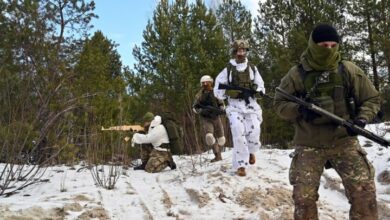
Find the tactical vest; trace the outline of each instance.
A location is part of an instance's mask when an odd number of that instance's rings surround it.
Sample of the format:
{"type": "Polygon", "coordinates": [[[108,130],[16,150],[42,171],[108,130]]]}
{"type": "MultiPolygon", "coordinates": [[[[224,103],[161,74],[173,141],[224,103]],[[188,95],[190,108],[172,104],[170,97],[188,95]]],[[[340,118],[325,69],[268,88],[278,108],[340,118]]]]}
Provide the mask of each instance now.
{"type": "MultiPolygon", "coordinates": [[[[240,72],[237,70],[236,66],[233,65],[229,62],[227,66],[227,70],[228,84],[245,88],[256,90],[257,85],[253,83],[255,81],[250,79],[250,69],[253,73],[255,73],[255,69],[253,65],[248,62],[247,67],[244,71],[240,72]]],[[[232,98],[239,98],[241,92],[239,92],[235,90],[227,90],[226,93],[228,95],[232,98]]]]}
{"type": "Polygon", "coordinates": [[[213,93],[213,91],[202,91],[201,95],[199,99],[199,104],[203,106],[209,106],[218,107],[217,99],[215,97],[213,93]]]}
{"type": "MultiPolygon", "coordinates": [[[[301,64],[298,66],[305,91],[301,95],[302,98],[336,115],[345,119],[353,118],[353,116],[355,109],[355,104],[350,89],[350,85],[345,72],[345,69],[342,63],[340,62],[338,69],[334,71],[322,71],[324,72],[312,71],[306,72],[301,64]]],[[[313,120],[313,124],[326,124],[331,123],[331,120],[326,117],[322,116],[313,120]]]]}

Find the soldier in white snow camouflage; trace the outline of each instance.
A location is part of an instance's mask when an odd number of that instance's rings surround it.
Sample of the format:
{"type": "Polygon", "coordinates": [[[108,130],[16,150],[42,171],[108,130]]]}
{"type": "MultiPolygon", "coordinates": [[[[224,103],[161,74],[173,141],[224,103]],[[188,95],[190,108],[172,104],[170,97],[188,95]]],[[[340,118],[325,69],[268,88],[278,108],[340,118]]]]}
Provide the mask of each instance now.
{"type": "Polygon", "coordinates": [[[254,96],[248,97],[239,90],[226,90],[218,89],[219,84],[224,84],[237,86],[259,92],[265,93],[264,82],[256,67],[249,62],[247,58],[247,51],[249,51],[249,45],[247,41],[243,40],[235,40],[232,46],[232,53],[233,59],[230,60],[226,68],[222,70],[216,78],[215,82],[214,93],[215,97],[222,100],[227,99],[226,114],[229,120],[233,139],[233,169],[237,170],[237,175],[241,176],[245,176],[246,174],[245,168],[250,164],[255,164],[255,153],[260,149],[260,127],[262,120],[262,111],[254,96]]]}

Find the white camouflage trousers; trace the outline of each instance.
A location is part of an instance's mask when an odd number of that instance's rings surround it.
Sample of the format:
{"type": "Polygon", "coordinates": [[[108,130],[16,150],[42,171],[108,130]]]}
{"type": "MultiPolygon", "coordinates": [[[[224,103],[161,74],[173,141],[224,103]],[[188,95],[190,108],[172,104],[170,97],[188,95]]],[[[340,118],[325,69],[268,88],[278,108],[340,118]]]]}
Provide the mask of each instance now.
{"type": "Polygon", "coordinates": [[[247,167],[249,163],[249,154],[253,154],[258,151],[261,145],[260,140],[260,126],[262,121],[262,117],[261,112],[257,113],[249,113],[229,112],[227,115],[229,119],[232,134],[233,142],[233,152],[232,159],[233,169],[237,169],[241,167],[247,167]]]}

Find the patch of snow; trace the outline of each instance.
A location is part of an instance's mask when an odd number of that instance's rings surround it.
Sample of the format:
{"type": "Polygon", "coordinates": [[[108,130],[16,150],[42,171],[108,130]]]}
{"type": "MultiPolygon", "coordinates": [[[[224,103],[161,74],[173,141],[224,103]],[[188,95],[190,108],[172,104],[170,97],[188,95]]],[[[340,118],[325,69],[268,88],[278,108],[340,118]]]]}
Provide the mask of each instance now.
{"type": "MultiPolygon", "coordinates": [[[[210,151],[200,155],[186,156],[173,156],[178,168],[174,171],[167,168],[161,173],[150,174],[143,171],[135,171],[131,168],[127,170],[123,169],[114,190],[108,190],[95,186],[91,173],[82,163],[74,167],[62,166],[54,166],[48,168],[43,178],[50,181],[31,185],[10,197],[0,198],[0,219],[7,219],[23,218],[34,219],[178,219],[293,219],[292,187],[288,181],[288,176],[291,159],[289,155],[293,150],[263,149],[256,153],[256,163],[247,168],[247,176],[239,178],[231,167],[232,156],[230,149],[222,153],[223,160],[215,163],[208,162],[214,157],[210,151]]],[[[320,197],[318,202],[319,218],[324,220],[337,219],[348,219],[349,205],[344,193],[340,178],[334,170],[324,170],[319,191],[320,197]]],[[[372,142],[371,147],[364,148],[368,153],[368,158],[373,164],[376,170],[377,177],[381,172],[390,170],[390,155],[389,150],[372,142]]],[[[390,186],[378,182],[376,177],[378,205],[383,220],[389,217],[384,214],[390,210],[390,186]]],[[[375,133],[381,132],[389,126],[381,125],[369,125],[368,128],[375,133]]],[[[359,137],[360,144],[365,145],[368,140],[363,137],[359,137]]],[[[386,133],[386,138],[390,139],[390,134],[386,133]]]]}

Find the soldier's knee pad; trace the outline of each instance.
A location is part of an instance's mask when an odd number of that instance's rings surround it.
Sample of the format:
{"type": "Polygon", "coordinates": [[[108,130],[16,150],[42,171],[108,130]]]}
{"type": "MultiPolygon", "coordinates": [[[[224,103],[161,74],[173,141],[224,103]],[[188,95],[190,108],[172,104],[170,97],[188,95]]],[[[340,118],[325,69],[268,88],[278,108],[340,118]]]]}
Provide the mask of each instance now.
{"type": "Polygon", "coordinates": [[[225,144],[226,140],[224,136],[220,137],[217,139],[217,141],[219,146],[223,146],[225,144]]]}
{"type": "Polygon", "coordinates": [[[206,144],[210,146],[216,143],[214,142],[216,141],[213,134],[211,133],[207,133],[206,136],[206,144]]]}

